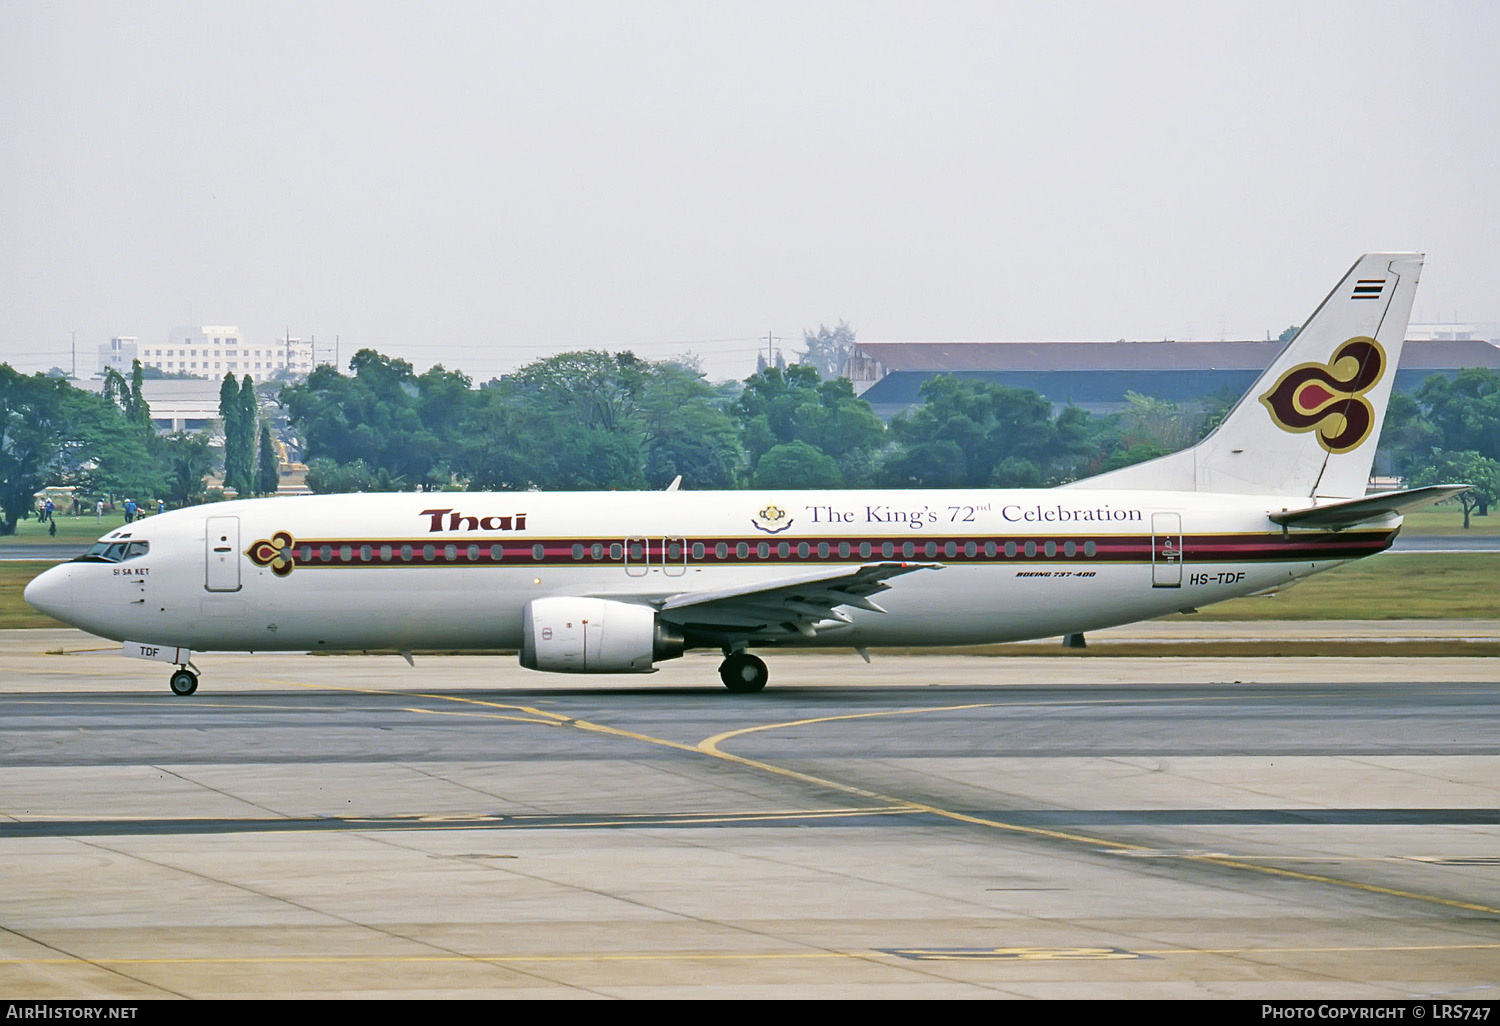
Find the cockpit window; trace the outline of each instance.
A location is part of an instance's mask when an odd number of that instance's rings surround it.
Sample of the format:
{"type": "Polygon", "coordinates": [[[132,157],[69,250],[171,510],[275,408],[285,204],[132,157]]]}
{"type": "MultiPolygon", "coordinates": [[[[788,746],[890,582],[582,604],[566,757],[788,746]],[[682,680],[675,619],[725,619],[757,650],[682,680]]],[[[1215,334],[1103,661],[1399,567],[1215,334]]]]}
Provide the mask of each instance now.
{"type": "Polygon", "coordinates": [[[77,561],[104,562],[120,562],[135,559],[145,555],[149,550],[149,541],[114,541],[102,540],[94,544],[89,550],[79,557],[77,561]]]}

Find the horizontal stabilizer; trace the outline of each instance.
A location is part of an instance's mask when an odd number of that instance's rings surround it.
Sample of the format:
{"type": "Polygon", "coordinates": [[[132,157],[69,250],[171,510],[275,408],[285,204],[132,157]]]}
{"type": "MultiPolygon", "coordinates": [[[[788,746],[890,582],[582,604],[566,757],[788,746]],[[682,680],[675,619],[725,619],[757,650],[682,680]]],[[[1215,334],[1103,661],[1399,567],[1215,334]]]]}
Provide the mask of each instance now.
{"type": "Polygon", "coordinates": [[[1269,513],[1269,519],[1285,527],[1306,527],[1338,530],[1393,514],[1404,514],[1447,499],[1470,489],[1469,484],[1432,485],[1415,489],[1384,493],[1296,510],[1269,513]]]}

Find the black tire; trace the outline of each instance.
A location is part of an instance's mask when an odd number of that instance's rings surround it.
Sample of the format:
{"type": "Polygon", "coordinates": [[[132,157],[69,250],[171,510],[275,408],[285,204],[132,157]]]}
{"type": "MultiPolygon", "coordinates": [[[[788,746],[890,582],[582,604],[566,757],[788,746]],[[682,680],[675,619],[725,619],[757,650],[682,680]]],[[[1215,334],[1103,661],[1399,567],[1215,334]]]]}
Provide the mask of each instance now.
{"type": "Polygon", "coordinates": [[[729,691],[736,693],[754,693],[762,691],[767,683],[769,674],[765,663],[758,657],[741,652],[732,654],[725,658],[719,669],[721,680],[729,691]]]}
{"type": "Polygon", "coordinates": [[[169,686],[174,694],[180,696],[190,696],[196,691],[198,684],[198,676],[187,670],[179,670],[171,676],[169,686]]]}

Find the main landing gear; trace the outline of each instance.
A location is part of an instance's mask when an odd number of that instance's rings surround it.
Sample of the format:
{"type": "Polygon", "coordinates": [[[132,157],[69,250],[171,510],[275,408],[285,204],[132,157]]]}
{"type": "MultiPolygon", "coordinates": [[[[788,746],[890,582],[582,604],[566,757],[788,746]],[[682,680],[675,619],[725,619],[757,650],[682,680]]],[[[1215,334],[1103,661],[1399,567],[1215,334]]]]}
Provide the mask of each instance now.
{"type": "Polygon", "coordinates": [[[192,695],[198,687],[198,674],[184,665],[173,673],[169,682],[170,689],[175,695],[182,696],[192,695]]]}
{"type": "Polygon", "coordinates": [[[725,686],[733,693],[754,693],[763,690],[768,680],[768,670],[766,664],[759,658],[741,650],[727,653],[724,661],[719,668],[720,677],[725,686]]]}

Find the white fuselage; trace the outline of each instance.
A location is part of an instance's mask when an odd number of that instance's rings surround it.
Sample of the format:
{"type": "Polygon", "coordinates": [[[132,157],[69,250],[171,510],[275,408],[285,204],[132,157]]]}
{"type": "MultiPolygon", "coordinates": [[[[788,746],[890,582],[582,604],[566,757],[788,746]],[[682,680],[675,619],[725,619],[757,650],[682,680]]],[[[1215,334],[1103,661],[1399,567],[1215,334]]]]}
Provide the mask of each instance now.
{"type": "Polygon", "coordinates": [[[198,650],[312,650],[509,649],[521,646],[525,604],[549,596],[593,596],[646,604],[672,596],[783,580],[812,572],[890,562],[942,564],[893,579],[874,610],[847,608],[847,622],[823,623],[811,637],[796,633],[750,639],[750,644],[844,647],[976,644],[1055,636],[1145,619],[1271,588],[1390,546],[1400,519],[1344,532],[1281,531],[1266,515],[1307,500],[1179,492],[977,489],[936,491],[515,493],[438,493],[289,497],[203,505],[149,517],[105,537],[149,544],[144,553],[116,562],[75,561],[49,570],[28,588],[27,601],[58,618],[106,638],[198,650]]]}

